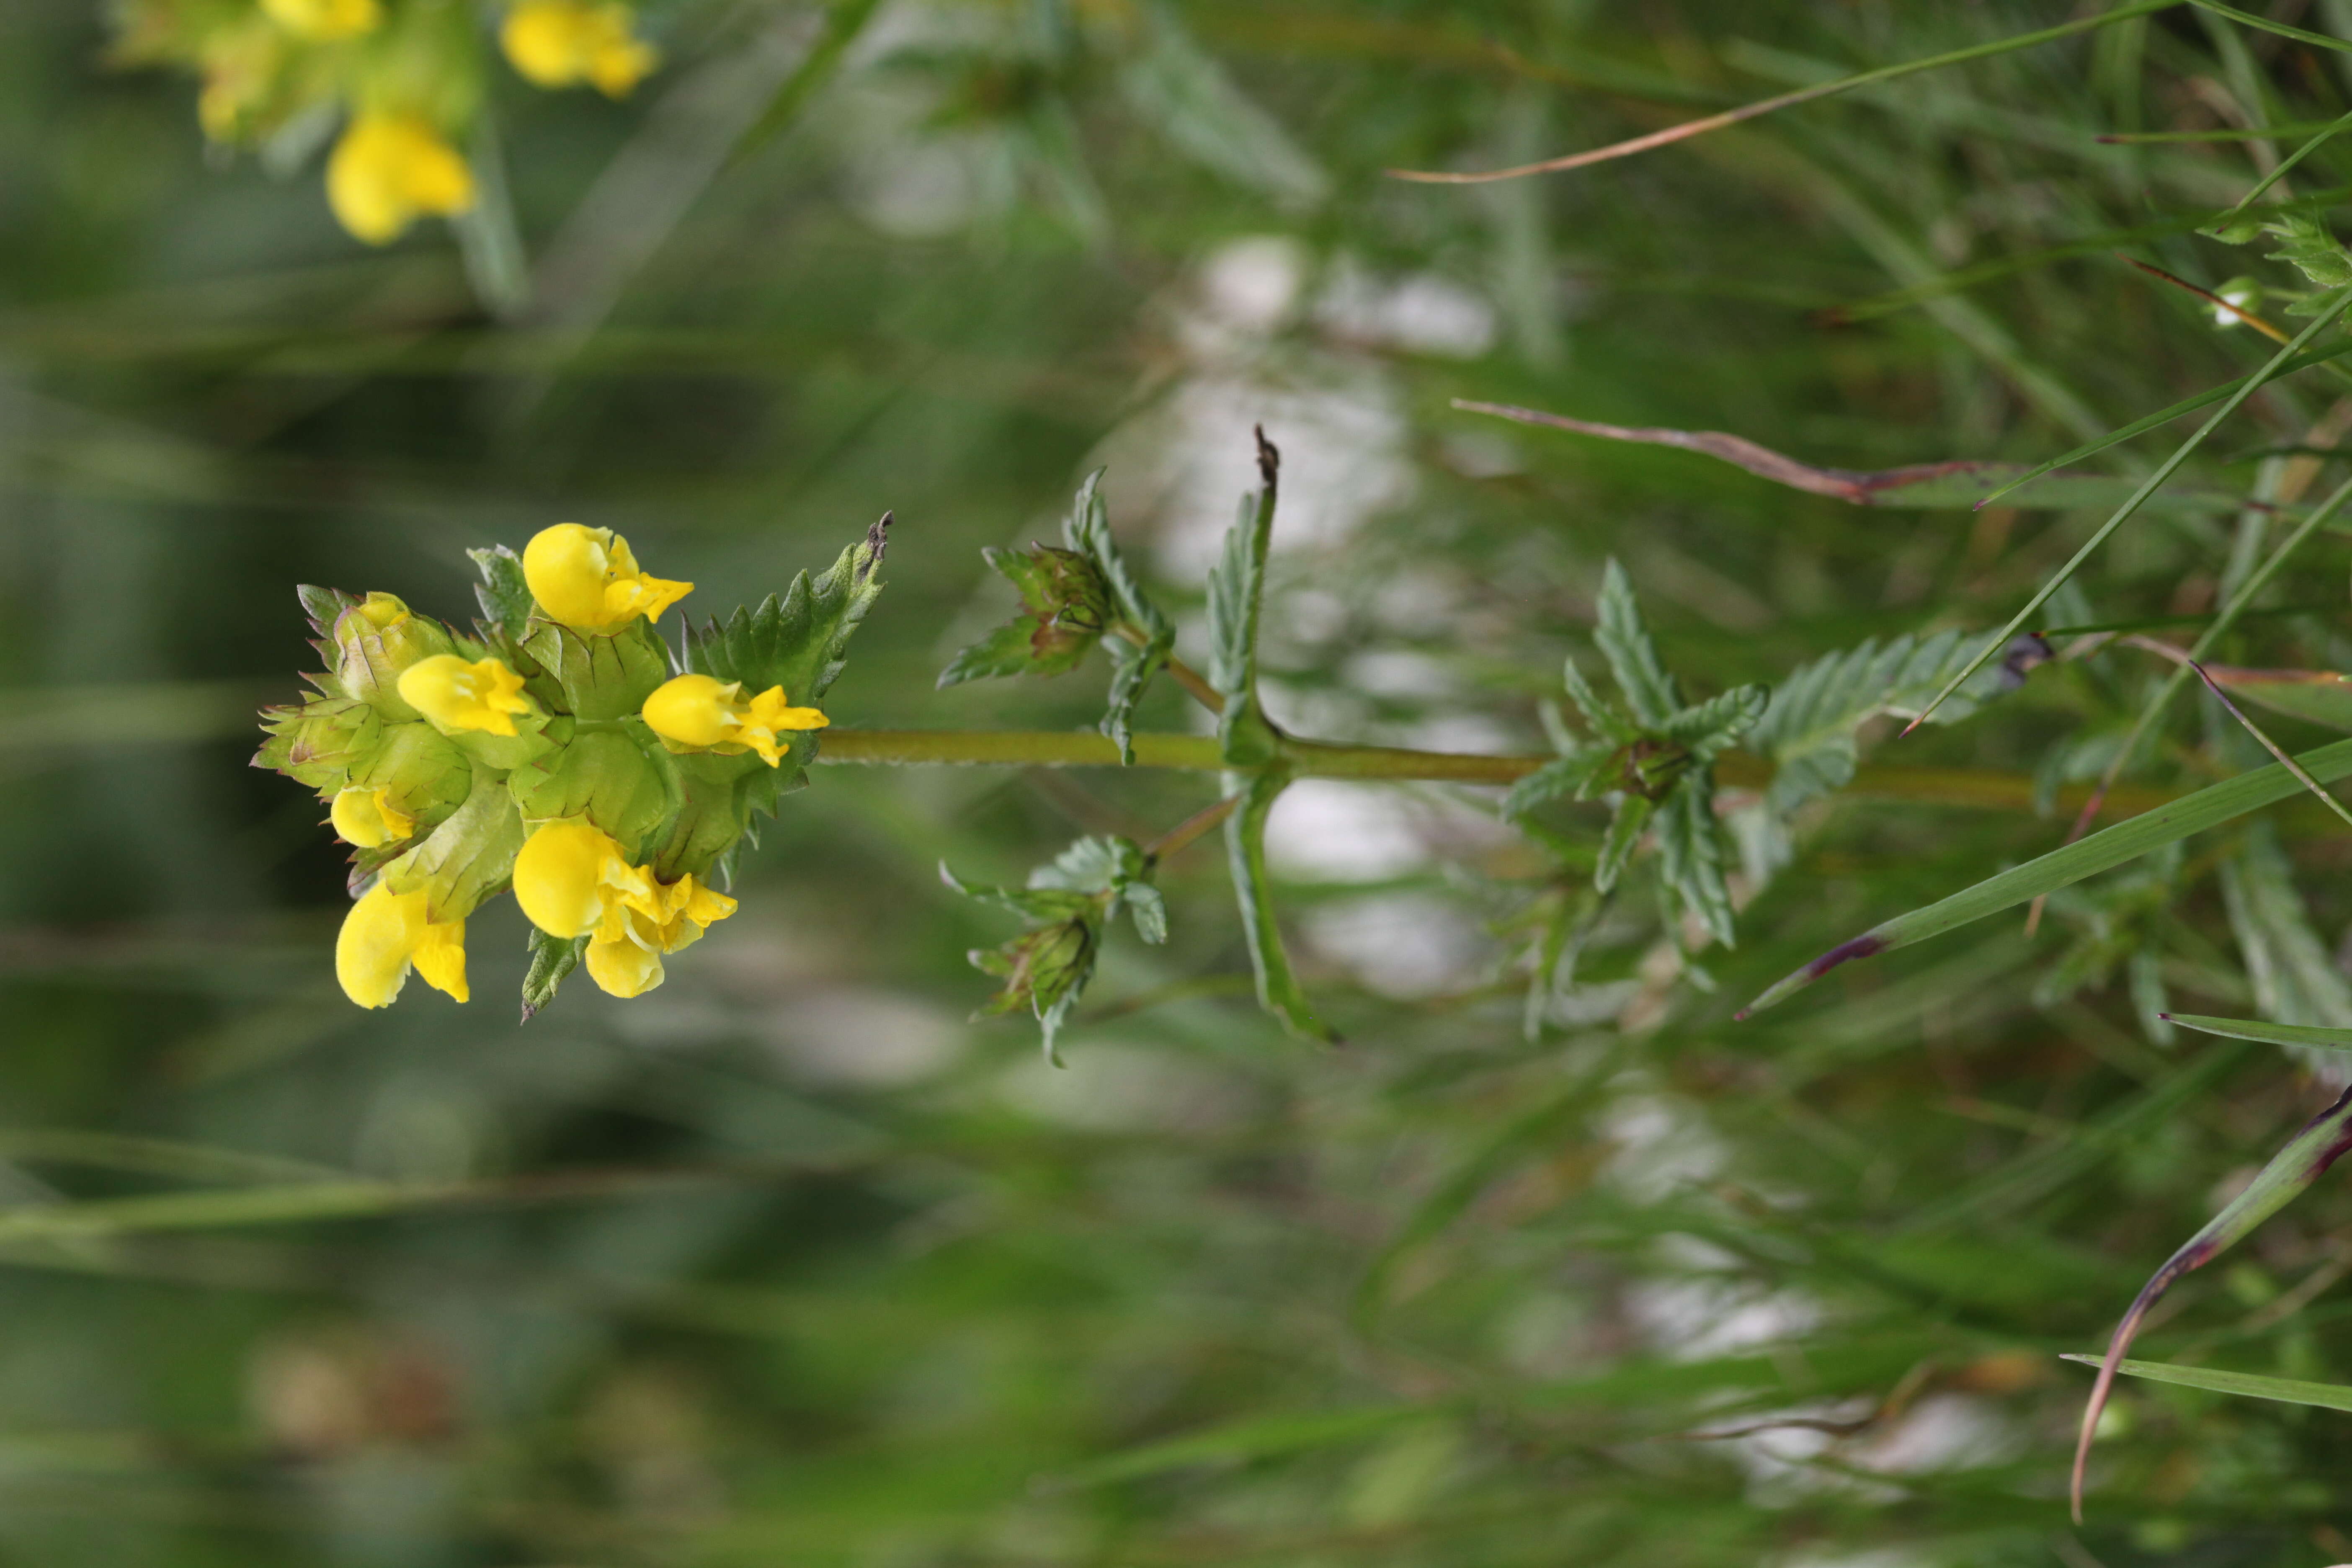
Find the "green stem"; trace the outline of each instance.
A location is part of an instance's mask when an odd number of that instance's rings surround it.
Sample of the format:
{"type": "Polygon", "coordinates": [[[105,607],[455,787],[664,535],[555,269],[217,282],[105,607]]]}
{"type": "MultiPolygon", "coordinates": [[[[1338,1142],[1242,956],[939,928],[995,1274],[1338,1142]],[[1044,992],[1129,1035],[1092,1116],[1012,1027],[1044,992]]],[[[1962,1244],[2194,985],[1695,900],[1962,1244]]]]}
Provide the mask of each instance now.
{"type": "MultiPolygon", "coordinates": [[[[1076,731],[900,731],[831,728],[822,733],[817,761],[824,763],[1118,767],[1120,763],[1117,745],[1098,733],[1076,731]]],[[[1282,762],[1295,776],[1508,785],[1553,760],[1549,756],[1450,753],[1373,746],[1342,746],[1291,740],[1285,742],[1282,762]]],[[[2035,782],[2027,774],[1973,769],[1874,764],[1860,767],[1843,793],[1850,797],[2023,812],[2037,810],[2035,782]]],[[[1134,736],[1137,766],[1202,772],[1232,772],[1214,737],[1139,732],[1134,736]]],[[[1762,759],[1733,752],[1714,763],[1719,783],[1737,789],[1759,789],[1770,781],[1771,764],[1762,759]]],[[[2134,816],[2178,798],[2180,792],[2150,786],[2111,790],[2104,804],[2105,815],[2134,816]]],[[[2091,792],[2077,785],[2058,793],[2061,807],[2078,806],[2091,792]]]]}

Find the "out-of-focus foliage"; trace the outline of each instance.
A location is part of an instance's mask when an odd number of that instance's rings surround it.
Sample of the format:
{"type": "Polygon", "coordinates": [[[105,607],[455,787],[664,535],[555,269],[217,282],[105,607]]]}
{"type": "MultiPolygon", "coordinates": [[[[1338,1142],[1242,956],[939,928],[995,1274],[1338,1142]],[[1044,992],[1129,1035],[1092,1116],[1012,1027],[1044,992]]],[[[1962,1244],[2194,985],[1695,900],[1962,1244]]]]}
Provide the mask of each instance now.
{"type": "MultiPolygon", "coordinates": [[[[1184,659],[1211,662],[1203,588],[1266,430],[1285,457],[1255,689],[1275,724],[1333,740],[1531,752],[1617,558],[1660,658],[1695,700],[1813,669],[1813,712],[1861,718],[1821,660],[1999,626],[2106,510],[1857,508],[1685,453],[1518,427],[1452,409],[1455,396],[1748,440],[1855,471],[1965,457],[2030,464],[2261,365],[2270,346],[2113,250],[2204,287],[2305,291],[2297,264],[2199,237],[2301,139],[2102,143],[2098,135],[2329,121],[2347,105],[2344,57],[2190,9],[1823,101],[1622,163],[1486,188],[1403,186],[1381,172],[1523,163],[1859,69],[2048,26],[2066,9],[2024,1],[890,4],[649,6],[667,63],[625,101],[479,73],[511,226],[357,247],[282,162],[208,157],[185,76],[115,68],[97,7],[20,8],[0,57],[0,1561],[50,1564],[1064,1563],[2323,1564],[2352,1559],[2339,1415],[2126,1379],[2078,1534],[2060,1496],[2082,1368],[2130,1293],[2326,1101],[2330,1059],[2155,1027],[2154,1011],[2340,1023],[2345,856],[2331,816],[2294,807],[2053,901],[2032,939],[2004,915],[1837,977],[1746,1025],[1732,1009],[1832,942],[2051,848],[2168,664],[2118,640],[2077,647],[1997,706],[1891,747],[1868,719],[1860,772],[1773,833],[1727,752],[1717,777],[1739,939],[1696,984],[1642,875],[1590,896],[1607,807],[1546,805],[1540,854],[1496,825],[1499,791],[1294,782],[1271,806],[1263,856],[1298,984],[1346,1047],[1302,1045],[1260,1014],[1224,865],[1197,846],[1158,868],[1168,942],[1105,942],[1051,1068],[1022,1020],[976,1024],[968,951],[1005,942],[1005,918],[938,887],[932,868],[1005,888],[1079,837],[1144,844],[1214,799],[1213,774],[819,768],[739,869],[744,905],[652,994],[620,1004],[575,983],[526,1026],[506,1004],[351,1009],[325,962],[346,901],[315,798],[245,765],[253,715],[304,661],[296,582],[389,590],[445,622],[473,614],[463,549],[578,520],[731,604],[895,510],[891,584],[826,705],[837,726],[1095,727],[1099,678],[932,686],[1008,609],[979,552],[1047,538],[1086,472],[1184,659]]],[[[2200,616],[2254,568],[2346,427],[2316,369],[2253,397],[2183,473],[2200,500],[2136,518],[2050,607],[2053,626],[2200,616]]],[[[2330,1181],[2168,1296],[2137,1355],[2315,1384],[2352,1381],[2341,1289],[2352,1205],[2330,1181]]],[[[2216,653],[2241,668],[2347,668],[2343,543],[2323,531],[2216,653]]],[[[2197,785],[2264,759],[2184,697],[2127,784],[2197,785]]],[[[486,911],[467,935],[477,989],[501,994],[533,963],[520,918],[486,911]]],[[[2328,221],[2352,177],[2352,145],[2326,142],[2273,190],[2328,221]]],[[[1756,731],[1844,778],[1843,746],[1768,707],[1756,731]]],[[[1134,694],[1137,731],[1197,723],[1163,679],[1134,694]]],[[[2352,9],[2315,0],[2294,25],[2352,37],[2352,9]]],[[[2136,478],[2169,448],[2126,444],[2107,461],[2136,478]]]]}

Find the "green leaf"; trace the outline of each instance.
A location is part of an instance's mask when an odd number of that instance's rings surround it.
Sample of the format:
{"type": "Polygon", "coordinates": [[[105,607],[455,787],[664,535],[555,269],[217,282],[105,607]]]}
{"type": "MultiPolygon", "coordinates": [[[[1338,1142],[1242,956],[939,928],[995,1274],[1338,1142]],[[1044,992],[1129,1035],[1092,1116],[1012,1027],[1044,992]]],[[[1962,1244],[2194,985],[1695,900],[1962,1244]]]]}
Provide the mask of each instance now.
{"type": "Polygon", "coordinates": [[[1093,561],[1078,552],[1038,545],[1025,552],[988,547],[982,552],[989,565],[1014,584],[1023,601],[1024,614],[960,652],[937,679],[940,689],[988,676],[1058,675],[1074,668],[1102,637],[1109,617],[1108,590],[1093,561]]]}
{"type": "MultiPolygon", "coordinates": [[[[1885,922],[1835,948],[1776,983],[1741,1012],[1741,1017],[1769,1006],[1844,963],[1904,947],[2041,896],[2127,862],[2152,850],[2297,794],[2304,787],[2283,765],[2273,763],[2183,797],[1979,882],[1942,900],[1885,922]]],[[[2299,754],[2295,761],[2315,779],[2326,784],[2352,773],[2352,739],[2299,754]]]]}
{"type": "MultiPolygon", "coordinates": [[[[1780,816],[1851,782],[1857,762],[1856,730],[1883,713],[1917,713],[1960,668],[1975,661],[1991,637],[1952,630],[1916,638],[1900,636],[1882,646],[1874,639],[1844,652],[1831,654],[1798,668],[1776,688],[1748,739],[1748,747],[1776,763],[1766,802],[1780,816]]],[[[2002,680],[2002,670],[1989,668],[1934,714],[1933,723],[1951,724],[1973,712],[2002,680]]]]}
{"type": "Polygon", "coordinates": [[[1768,702],[1767,689],[1760,685],[1748,685],[1729,690],[1674,714],[1661,729],[1663,737],[1686,749],[1696,764],[1709,763],[1746,734],[1762,713],[1768,702]]]}
{"type": "Polygon", "coordinates": [[[1571,655],[1563,663],[1563,679],[1567,692],[1596,735],[1614,745],[1621,746],[1640,738],[1641,729],[1621,714],[1592,688],[1571,655]]]}
{"type": "Polygon", "coordinates": [[[1692,769],[1662,803],[1654,819],[1660,876],[1684,910],[1694,917],[1710,936],[1727,947],[1734,945],[1734,912],[1725,877],[1723,843],[1713,808],[1714,782],[1706,769],[1692,769]]]}
{"type": "MultiPolygon", "coordinates": [[[[2126,1360],[2116,1363],[2116,1373],[2213,1392],[2340,1411],[2352,1411],[2352,1385],[2341,1385],[2169,1363],[2126,1360]]],[[[2067,1352],[2062,1359],[2095,1367],[2101,1365],[2101,1357],[2067,1352]]]]}
{"type": "Polygon", "coordinates": [[[1235,1463],[1350,1443],[1405,1423],[1426,1421],[1444,1411],[1425,1405],[1382,1405],[1363,1408],[1258,1417],[1139,1447],[1082,1466],[1055,1479],[1058,1488],[1087,1487],[1139,1479],[1200,1465],[1235,1463]]]}
{"type": "Polygon", "coordinates": [[[882,586],[878,573],[887,546],[892,514],[886,513],[858,542],[850,546],[820,575],[800,573],[781,600],[772,594],[753,611],[739,607],[723,625],[710,620],[698,629],[688,627],[686,668],[724,680],[740,680],[748,693],[781,686],[791,702],[809,704],[821,699],[845,667],[846,644],[871,607],[882,586]]]}
{"type": "Polygon", "coordinates": [[[1165,902],[1148,880],[1157,868],[1130,839],[1113,837],[1089,837],[1076,841],[1047,865],[1032,871],[1025,888],[1017,889],[964,883],[942,862],[939,871],[945,884],[964,896],[1024,916],[1034,926],[996,949],[973,951],[969,956],[974,966],[1005,982],[982,1015],[998,1015],[1027,1005],[1040,1022],[1046,1058],[1059,1066],[1056,1038],[1091,977],[1105,927],[1124,903],[1143,940],[1155,943],[1166,940],[1165,902]]]}
{"type": "Polygon", "coordinates": [[[2347,1089],[2326,1109],[2312,1119],[2258,1173],[2252,1183],[2167,1260],[2144,1286],[2115,1330],[2082,1420],[2073,1473],[2074,1512],[2079,1521],[2084,1477],[2095,1428],[2121,1361],[2148,1312],[2179,1278],[2201,1267],[2242,1239],[2309,1187],[2352,1147],[2352,1089],[2347,1089]]]}
{"type": "Polygon", "coordinates": [[[2223,1037],[2291,1047],[2331,1050],[2352,1050],[2352,1028],[2294,1025],[2256,1020],[2227,1019],[2168,1012],[2164,1016],[2168,1022],[2200,1032],[2223,1037]]]}
{"type": "Polygon", "coordinates": [[[1629,792],[1622,795],[1601,847],[1595,867],[1592,885],[1595,891],[1605,894],[1612,890],[1630,861],[1656,810],[1656,803],[1645,796],[1629,792]]]}
{"type": "Polygon", "coordinates": [[[1222,561],[1209,576],[1207,596],[1211,642],[1210,681],[1225,698],[1219,731],[1225,761],[1238,766],[1256,766],[1268,761],[1277,752],[1277,736],[1260,708],[1257,692],[1258,654],[1265,565],[1276,505],[1278,456],[1261,432],[1257,436],[1261,489],[1242,498],[1236,521],[1225,538],[1222,561]]]}
{"type": "Polygon", "coordinates": [[[1664,668],[1642,619],[1630,581],[1620,564],[1613,558],[1607,563],[1598,603],[1598,622],[1593,637],[1603,654],[1637,723],[1647,731],[1661,731],[1683,705],[1677,685],[1664,668]]]}
{"type": "Polygon", "coordinates": [[[1174,646],[1174,626],[1149,598],[1121,554],[1113,537],[1099,485],[1105,469],[1096,468],[1082,482],[1063,528],[1067,547],[1090,560],[1101,574],[1116,615],[1142,637],[1141,647],[1121,639],[1108,643],[1115,667],[1100,731],[1119,746],[1122,765],[1133,765],[1132,714],[1152,677],[1164,668],[1174,646]]]}
{"type": "Polygon", "coordinates": [[[467,552],[479,571],[484,581],[474,589],[487,625],[511,637],[520,637],[535,605],[524,577],[520,557],[509,546],[498,545],[484,549],[469,549],[467,552]]]}
{"type": "Polygon", "coordinates": [[[552,937],[533,926],[529,938],[530,964],[521,989],[521,1021],[527,1023],[552,999],[562,981],[572,972],[583,956],[590,939],[586,936],[568,940],[552,937]]]}
{"type": "Polygon", "coordinates": [[[1228,858],[1261,1005],[1297,1038],[1338,1044],[1338,1035],[1319,1019],[1291,969],[1279,931],[1264,853],[1265,828],[1271,807],[1289,781],[1278,769],[1273,769],[1253,775],[1226,777],[1227,792],[1243,794],[1242,804],[1225,821],[1228,858]]]}
{"type": "Polygon", "coordinates": [[[1506,817],[1517,818],[1539,805],[1563,797],[1586,800],[1603,779],[1613,776],[1618,750],[1609,744],[1580,749],[1549,763],[1516,783],[1503,800],[1502,810],[1506,817]]]}
{"type": "Polygon", "coordinates": [[[2257,1011],[2279,1023],[2341,1028],[2352,1027],[2352,991],[2312,922],[2270,823],[2254,824],[2219,868],[2224,901],[2254,993],[2257,1011]]]}

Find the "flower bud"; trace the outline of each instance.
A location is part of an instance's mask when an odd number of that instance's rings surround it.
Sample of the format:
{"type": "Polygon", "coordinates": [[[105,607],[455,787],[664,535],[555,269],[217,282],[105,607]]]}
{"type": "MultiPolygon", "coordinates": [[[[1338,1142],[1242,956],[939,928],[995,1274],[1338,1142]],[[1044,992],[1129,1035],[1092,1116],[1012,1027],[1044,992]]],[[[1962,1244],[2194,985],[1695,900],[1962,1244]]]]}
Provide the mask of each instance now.
{"type": "Polygon", "coordinates": [[[405,670],[425,658],[453,652],[456,645],[447,629],[433,619],[414,615],[401,600],[388,594],[371,593],[365,600],[339,613],[331,626],[337,680],[347,694],[373,705],[394,721],[414,721],[419,712],[398,694],[397,683],[405,670]]]}
{"type": "Polygon", "coordinates": [[[541,531],[527,545],[522,555],[524,580],[546,617],[582,631],[606,631],[641,617],[652,620],[691,591],[694,584],[649,577],[639,569],[625,539],[611,531],[566,522],[541,531]]]}
{"type": "Polygon", "coordinates": [[[534,704],[522,693],[523,679],[494,657],[469,662],[457,654],[443,654],[417,662],[400,674],[398,694],[443,732],[478,731],[509,738],[517,735],[515,715],[533,713],[534,704]]]}
{"type": "Polygon", "coordinates": [[[939,679],[941,687],[991,676],[1057,675],[1075,668],[1097,643],[1112,618],[1109,592],[1099,569],[1087,555],[1076,552],[1036,544],[1026,552],[988,547],[982,552],[991,566],[1014,584],[1023,600],[1024,613],[959,654],[939,679]]]}
{"type": "Polygon", "coordinates": [[[418,216],[451,216],[472,208],[478,197],[473,174],[463,157],[424,116],[369,110],[355,116],[338,142],[327,164],[327,194],[335,216],[353,237],[372,245],[384,245],[398,237],[418,216]]]}
{"type": "Polygon", "coordinates": [[[998,1015],[1026,1005],[1042,1019],[1065,995],[1086,982],[1093,967],[1097,933],[1092,922],[1080,914],[1029,931],[998,949],[973,950],[967,958],[976,968],[1004,982],[999,992],[982,1010],[984,1015],[998,1015]]]}
{"type": "Polygon", "coordinates": [[[740,682],[722,682],[709,675],[690,673],[671,679],[646,699],[643,716],[647,726],[677,750],[753,750],[772,767],[780,766],[791,744],[790,734],[826,728],[830,720],[817,709],[791,707],[782,688],[776,686],[746,700],[740,682]]]}
{"type": "Polygon", "coordinates": [[[398,995],[412,967],[430,984],[462,1003],[469,999],[465,970],[464,920],[436,921],[429,918],[427,894],[421,889],[401,892],[381,883],[356,901],[341,926],[336,947],[336,974],[347,995],[360,1006],[373,1008],[387,1006],[398,995]]]}
{"type": "Polygon", "coordinates": [[[254,765],[273,768],[326,795],[345,786],[354,767],[361,765],[379,749],[384,726],[374,708],[359,700],[316,697],[303,704],[277,706],[264,710],[264,725],[269,735],[253,759],[254,765]]]}
{"type": "Polygon", "coordinates": [[[627,5],[613,3],[595,4],[585,0],[521,0],[509,12],[499,33],[502,48],[518,72],[539,87],[553,89],[587,80],[613,99],[625,96],[658,64],[658,52],[632,34],[633,15],[627,5]]]}
{"type": "Polygon", "coordinates": [[[415,818],[399,809],[387,788],[347,787],[338,792],[331,806],[331,821],[340,838],[360,848],[373,848],[408,838],[415,829],[415,818]]]}

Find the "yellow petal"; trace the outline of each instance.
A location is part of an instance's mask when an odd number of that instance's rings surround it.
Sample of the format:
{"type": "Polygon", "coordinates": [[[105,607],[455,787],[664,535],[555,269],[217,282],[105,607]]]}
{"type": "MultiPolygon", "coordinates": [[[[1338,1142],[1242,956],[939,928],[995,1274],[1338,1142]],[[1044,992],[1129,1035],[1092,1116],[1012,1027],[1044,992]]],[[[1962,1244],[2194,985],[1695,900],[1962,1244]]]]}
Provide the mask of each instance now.
{"type": "Polygon", "coordinates": [[[464,921],[427,924],[413,959],[416,973],[431,985],[462,1004],[469,1001],[464,947],[464,921]]]}
{"type": "Polygon", "coordinates": [[[620,998],[635,997],[661,984],[666,977],[660,957],[626,940],[611,941],[601,939],[590,942],[584,962],[590,976],[601,989],[620,998]]]}
{"type": "Polygon", "coordinates": [[[500,31],[501,47],[519,73],[537,85],[552,89],[589,80],[610,96],[622,97],[658,63],[656,51],[633,36],[633,16],[627,5],[611,3],[593,4],[584,0],[521,0],[509,13],[500,31]]]}
{"type": "Polygon", "coordinates": [[[724,742],[737,721],[736,697],[740,693],[740,682],[721,682],[708,674],[688,673],[669,679],[649,695],[643,708],[644,721],[658,734],[687,747],[709,747],[724,742]]]}
{"type": "Polygon", "coordinates": [[[415,819],[394,804],[388,788],[351,787],[339,791],[331,807],[331,820],[337,834],[346,842],[363,848],[376,847],[409,837],[415,830],[415,819]]]}
{"type": "Polygon", "coordinates": [[[553,936],[569,940],[595,931],[602,937],[624,930],[617,919],[625,909],[651,901],[655,896],[653,880],[644,869],[629,866],[614,838],[583,819],[562,819],[539,826],[516,857],[512,881],[518,902],[535,925],[553,936]]]}
{"type": "Polygon", "coordinates": [[[639,570],[625,540],[607,530],[564,522],[541,531],[526,546],[522,559],[526,582],[545,616],[562,624],[583,630],[606,630],[625,625],[642,615],[653,619],[692,590],[692,584],[648,577],[639,570]]]}
{"type": "Polygon", "coordinates": [[[331,206],[348,232],[369,244],[389,244],[419,216],[451,216],[471,208],[477,196],[472,173],[463,158],[428,121],[415,114],[371,111],[354,117],[328,161],[327,189],[331,206]]]}
{"type": "Polygon", "coordinates": [[[348,997],[360,1006],[374,1008],[388,1006],[403,988],[415,952],[424,938],[426,926],[426,895],[421,890],[397,895],[380,883],[354,904],[342,923],[336,947],[336,974],[348,997]]]}
{"type": "Polygon", "coordinates": [[[455,654],[443,654],[423,659],[403,670],[398,682],[399,696],[444,731],[480,731],[509,737],[518,733],[512,716],[531,711],[532,702],[522,694],[522,679],[494,657],[471,663],[455,654]]]}
{"type": "Polygon", "coordinates": [[[382,11],[378,0],[262,0],[263,10],[286,31],[311,42],[331,42],[371,32],[382,23],[382,11]]]}

